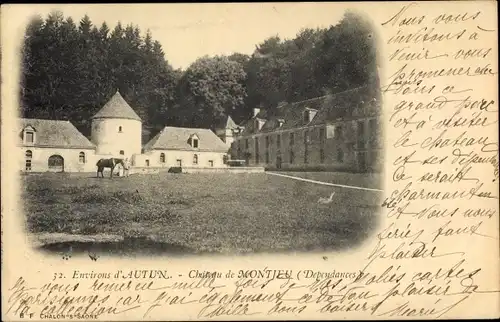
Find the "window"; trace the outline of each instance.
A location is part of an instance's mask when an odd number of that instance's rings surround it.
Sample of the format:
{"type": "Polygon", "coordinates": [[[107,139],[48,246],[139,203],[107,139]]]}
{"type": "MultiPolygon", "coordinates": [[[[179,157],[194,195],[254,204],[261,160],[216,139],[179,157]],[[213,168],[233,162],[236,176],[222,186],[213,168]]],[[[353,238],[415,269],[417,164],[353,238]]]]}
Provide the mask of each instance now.
{"type": "Polygon", "coordinates": [[[151,166],[150,165],[150,163],[149,159],[146,159],[145,162],[147,167],[151,166]]]}
{"type": "Polygon", "coordinates": [[[84,164],[86,161],[85,157],[85,153],[84,152],[80,152],[79,155],[79,162],[80,164],[84,164]]]}
{"type": "Polygon", "coordinates": [[[364,149],[365,144],[365,135],[364,122],[360,121],[357,124],[357,143],[358,149],[364,149]]]}
{"type": "Polygon", "coordinates": [[[33,143],[34,141],[34,133],[32,132],[25,132],[25,137],[26,143],[33,143]]]}
{"type": "Polygon", "coordinates": [[[249,141],[247,138],[245,141],[245,148],[248,149],[249,147],[249,141]]]}
{"type": "Polygon", "coordinates": [[[276,140],[277,148],[280,149],[281,143],[281,136],[282,135],[278,134],[276,140]]]}
{"type": "Polygon", "coordinates": [[[305,112],[304,110],[304,121],[305,123],[309,123],[310,121],[310,111],[306,110],[305,112]]]}
{"type": "Polygon", "coordinates": [[[336,126],[334,132],[335,132],[334,135],[336,139],[338,139],[342,138],[343,134],[343,131],[342,126],[336,126]]]}
{"type": "Polygon", "coordinates": [[[321,148],[320,151],[320,163],[324,163],[325,161],[325,154],[324,149],[321,148]]]}
{"type": "Polygon", "coordinates": [[[377,127],[378,129],[378,124],[376,119],[372,119],[370,120],[369,121],[369,133],[371,141],[376,144],[378,143],[378,133],[377,127]]]}
{"type": "Polygon", "coordinates": [[[160,156],[160,163],[165,163],[165,153],[161,153],[160,156]]]}
{"type": "Polygon", "coordinates": [[[269,152],[270,151],[266,150],[265,155],[265,162],[268,163],[269,163],[269,152]]]}
{"type": "Polygon", "coordinates": [[[178,167],[182,167],[182,160],[181,159],[177,159],[176,162],[178,167]]]}
{"type": "Polygon", "coordinates": [[[188,140],[188,144],[193,148],[198,148],[199,146],[199,139],[197,135],[196,134],[192,134],[189,138],[188,140]]]}
{"type": "Polygon", "coordinates": [[[27,171],[31,171],[32,161],[32,155],[33,155],[31,150],[27,150],[25,153],[26,160],[25,161],[25,170],[27,171]]]}
{"type": "Polygon", "coordinates": [[[118,132],[121,133],[122,133],[122,126],[119,126],[118,128],[118,132]]]}
{"type": "Polygon", "coordinates": [[[120,150],[119,154],[122,155],[124,155],[124,150],[120,150]]]}
{"type": "Polygon", "coordinates": [[[198,163],[198,155],[196,154],[194,154],[193,159],[193,164],[197,165],[198,163]]]}
{"type": "Polygon", "coordinates": [[[320,143],[323,144],[324,144],[325,140],[325,130],[324,128],[320,128],[319,131],[320,143]]]}
{"type": "Polygon", "coordinates": [[[338,148],[337,151],[337,161],[339,162],[343,162],[344,160],[344,153],[342,149],[340,148],[338,148]]]}
{"type": "Polygon", "coordinates": [[[293,164],[294,162],[294,152],[292,151],[290,151],[289,156],[290,160],[290,164],[293,164]]]}
{"type": "Polygon", "coordinates": [[[307,164],[308,162],[308,150],[309,134],[308,130],[305,130],[304,133],[304,163],[307,164]]]}
{"type": "Polygon", "coordinates": [[[255,157],[256,163],[259,163],[260,162],[259,155],[259,145],[258,138],[255,138],[255,157]]]}
{"type": "Polygon", "coordinates": [[[270,148],[269,147],[270,141],[269,143],[270,139],[269,141],[269,136],[266,136],[265,139],[266,144],[266,148],[270,148]]]}
{"type": "Polygon", "coordinates": [[[372,136],[376,136],[377,132],[377,125],[378,127],[377,120],[375,119],[370,119],[369,122],[370,135],[372,136]]]}
{"type": "Polygon", "coordinates": [[[293,146],[294,144],[294,133],[290,133],[289,135],[290,135],[289,139],[290,143],[290,146],[293,146]]]}
{"type": "Polygon", "coordinates": [[[214,166],[213,160],[209,160],[209,166],[212,167],[214,166]]]}

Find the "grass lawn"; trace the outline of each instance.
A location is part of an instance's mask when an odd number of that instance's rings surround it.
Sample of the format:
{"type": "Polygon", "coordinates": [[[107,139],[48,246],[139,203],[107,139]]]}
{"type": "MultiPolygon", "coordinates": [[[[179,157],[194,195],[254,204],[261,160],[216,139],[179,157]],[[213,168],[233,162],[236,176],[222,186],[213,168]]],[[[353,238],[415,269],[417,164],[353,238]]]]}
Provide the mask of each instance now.
{"type": "MultiPolygon", "coordinates": [[[[144,238],[142,244],[143,251],[148,252],[146,244],[169,245],[164,247],[165,252],[174,248],[184,253],[202,253],[207,252],[226,253],[292,251],[335,249],[353,246],[363,240],[372,233],[377,221],[381,193],[324,186],[266,174],[168,174],[134,175],[127,178],[97,179],[94,174],[43,174],[23,175],[24,185],[23,195],[28,231],[37,234],[44,233],[82,235],[111,234],[127,238],[132,237],[144,238]],[[331,204],[318,204],[319,197],[328,197],[334,190],[336,193],[331,204]]],[[[367,187],[377,187],[375,177],[366,178],[357,174],[317,173],[285,173],[317,180],[367,187]]],[[[126,252],[124,245],[115,247],[115,252],[126,252]]]]}

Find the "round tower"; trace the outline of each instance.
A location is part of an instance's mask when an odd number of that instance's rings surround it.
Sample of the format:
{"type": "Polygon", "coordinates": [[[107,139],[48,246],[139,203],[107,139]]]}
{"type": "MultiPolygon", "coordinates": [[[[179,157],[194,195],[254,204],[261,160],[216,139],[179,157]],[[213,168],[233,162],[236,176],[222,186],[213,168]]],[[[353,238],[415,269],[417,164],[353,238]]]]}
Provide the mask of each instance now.
{"type": "Polygon", "coordinates": [[[141,142],[142,132],[142,122],[140,118],[137,114],[123,98],[118,90],[114,95],[104,106],[99,112],[92,117],[91,140],[96,146],[96,154],[109,155],[119,158],[131,158],[132,155],[141,153],[142,146],[141,142]]]}

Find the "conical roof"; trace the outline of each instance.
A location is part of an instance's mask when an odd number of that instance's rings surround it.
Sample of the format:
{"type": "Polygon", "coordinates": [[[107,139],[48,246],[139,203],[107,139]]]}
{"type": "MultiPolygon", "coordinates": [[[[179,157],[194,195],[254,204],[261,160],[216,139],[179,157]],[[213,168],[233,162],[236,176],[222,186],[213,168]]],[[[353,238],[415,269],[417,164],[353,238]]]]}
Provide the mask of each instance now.
{"type": "Polygon", "coordinates": [[[114,95],[104,106],[100,111],[93,116],[93,118],[110,118],[127,119],[131,119],[141,121],[140,117],[137,114],[124,99],[118,90],[114,95]]]}

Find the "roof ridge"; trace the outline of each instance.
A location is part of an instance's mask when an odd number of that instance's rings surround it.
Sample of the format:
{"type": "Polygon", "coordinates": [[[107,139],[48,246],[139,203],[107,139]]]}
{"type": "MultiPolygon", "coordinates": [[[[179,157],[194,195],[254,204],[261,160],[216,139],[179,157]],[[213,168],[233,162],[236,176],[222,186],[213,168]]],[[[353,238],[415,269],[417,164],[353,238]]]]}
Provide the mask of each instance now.
{"type": "Polygon", "coordinates": [[[353,91],[358,90],[365,87],[369,87],[371,85],[369,84],[365,84],[360,86],[346,90],[334,93],[324,95],[308,99],[300,101],[297,101],[289,104],[294,105],[314,100],[317,100],[328,97],[334,97],[338,95],[348,93],[353,91]]]}

